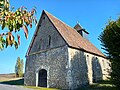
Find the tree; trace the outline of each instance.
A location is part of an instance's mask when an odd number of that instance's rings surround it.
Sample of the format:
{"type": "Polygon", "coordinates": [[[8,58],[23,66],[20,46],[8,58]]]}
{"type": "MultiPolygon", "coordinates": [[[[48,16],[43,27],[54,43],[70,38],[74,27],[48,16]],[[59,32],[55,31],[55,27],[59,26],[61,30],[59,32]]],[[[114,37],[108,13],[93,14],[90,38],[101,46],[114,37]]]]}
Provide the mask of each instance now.
{"type": "Polygon", "coordinates": [[[23,59],[21,59],[21,69],[22,77],[23,75],[24,63],[23,59]]]}
{"type": "Polygon", "coordinates": [[[26,38],[28,38],[28,31],[27,26],[30,26],[32,29],[32,24],[34,23],[36,24],[37,22],[34,16],[34,15],[36,11],[34,7],[31,11],[28,11],[26,7],[23,6],[19,8],[16,11],[13,6],[11,9],[10,6],[9,0],[0,0],[0,24],[2,28],[2,32],[4,32],[0,34],[0,47],[1,51],[4,47],[8,48],[6,47],[14,45],[17,50],[18,46],[19,44],[20,46],[20,36],[21,35],[17,34],[21,29],[22,28],[23,28],[25,35],[26,38]],[[16,34],[13,34],[14,33],[16,34]]]}
{"type": "Polygon", "coordinates": [[[23,68],[24,64],[23,59],[20,59],[20,57],[18,57],[17,60],[15,67],[15,71],[16,77],[22,77],[23,75],[23,70],[24,66],[23,68]]]}
{"type": "Polygon", "coordinates": [[[104,29],[104,30],[99,37],[100,42],[101,41],[103,48],[106,52],[106,55],[107,53],[109,60],[110,58],[111,64],[111,68],[112,70],[110,74],[111,76],[111,80],[115,86],[116,85],[119,89],[120,87],[120,17],[118,20],[114,21],[109,21],[108,26],[107,24],[105,28],[104,29]]]}

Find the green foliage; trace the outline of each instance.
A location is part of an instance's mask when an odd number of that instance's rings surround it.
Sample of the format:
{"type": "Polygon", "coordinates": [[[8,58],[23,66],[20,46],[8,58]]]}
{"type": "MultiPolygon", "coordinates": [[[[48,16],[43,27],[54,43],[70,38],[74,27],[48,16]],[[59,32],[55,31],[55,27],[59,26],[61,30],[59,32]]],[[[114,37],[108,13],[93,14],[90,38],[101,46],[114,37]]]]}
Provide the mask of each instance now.
{"type": "Polygon", "coordinates": [[[17,61],[15,67],[15,72],[17,77],[22,77],[23,75],[23,70],[24,66],[23,68],[24,64],[23,59],[21,60],[19,56],[17,59],[17,61]]]}
{"type": "Polygon", "coordinates": [[[117,90],[117,88],[113,85],[111,81],[107,80],[105,81],[100,81],[91,85],[88,86],[88,89],[85,90],[117,90]]]}
{"type": "Polygon", "coordinates": [[[4,48],[5,42],[4,38],[0,36],[0,49],[4,48]]]}
{"type": "Polygon", "coordinates": [[[111,68],[112,70],[111,75],[111,79],[114,85],[115,84],[119,89],[120,87],[120,17],[118,20],[114,21],[109,21],[109,23],[105,28],[104,30],[99,37],[99,39],[101,42],[103,47],[105,47],[102,49],[106,50],[106,52],[109,58],[110,58],[111,64],[111,68]]]}
{"type": "Polygon", "coordinates": [[[30,11],[28,11],[26,7],[23,6],[19,8],[16,10],[15,11],[13,7],[11,10],[10,5],[10,4],[8,0],[0,0],[0,24],[3,31],[4,31],[5,28],[9,28],[8,29],[6,34],[6,30],[5,33],[1,33],[0,36],[0,38],[1,36],[3,40],[0,39],[0,49],[3,49],[4,47],[8,48],[6,47],[14,45],[17,50],[19,43],[20,45],[20,37],[21,36],[17,35],[17,41],[15,38],[13,34],[13,32],[17,34],[17,31],[18,33],[21,29],[22,28],[23,28],[25,35],[26,38],[28,38],[28,31],[27,26],[30,26],[32,29],[32,23],[36,23],[35,24],[37,23],[35,16],[34,18],[34,13],[35,15],[36,11],[34,8],[30,11]]]}

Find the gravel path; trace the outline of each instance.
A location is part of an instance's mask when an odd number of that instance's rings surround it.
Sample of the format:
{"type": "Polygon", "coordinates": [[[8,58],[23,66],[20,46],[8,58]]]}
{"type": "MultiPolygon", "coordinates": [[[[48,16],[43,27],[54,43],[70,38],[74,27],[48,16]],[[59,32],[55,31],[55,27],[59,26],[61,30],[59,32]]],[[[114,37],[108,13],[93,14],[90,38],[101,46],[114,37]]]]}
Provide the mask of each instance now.
{"type": "Polygon", "coordinates": [[[34,90],[32,89],[25,88],[21,86],[10,85],[0,84],[0,90],[34,90]]]}

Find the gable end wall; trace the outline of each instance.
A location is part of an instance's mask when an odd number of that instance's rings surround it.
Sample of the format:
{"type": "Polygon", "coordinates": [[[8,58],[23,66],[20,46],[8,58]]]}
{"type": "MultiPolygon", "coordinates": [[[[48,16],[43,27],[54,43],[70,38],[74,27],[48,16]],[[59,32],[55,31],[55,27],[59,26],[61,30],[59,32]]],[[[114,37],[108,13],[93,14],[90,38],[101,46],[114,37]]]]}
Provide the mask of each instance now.
{"type": "Polygon", "coordinates": [[[38,25],[38,28],[36,29],[38,29],[35,35],[35,38],[33,42],[32,46],[30,50],[30,53],[29,54],[43,50],[44,50],[57,47],[61,46],[66,45],[66,43],[59,33],[53,25],[45,14],[44,13],[41,17],[40,21],[38,25]]]}

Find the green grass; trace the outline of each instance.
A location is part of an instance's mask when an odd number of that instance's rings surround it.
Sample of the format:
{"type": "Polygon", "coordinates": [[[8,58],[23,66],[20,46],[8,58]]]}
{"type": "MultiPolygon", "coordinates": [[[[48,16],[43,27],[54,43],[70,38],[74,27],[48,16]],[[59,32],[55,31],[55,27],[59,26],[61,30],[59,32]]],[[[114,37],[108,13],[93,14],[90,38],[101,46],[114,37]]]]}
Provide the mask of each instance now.
{"type": "MultiPolygon", "coordinates": [[[[101,81],[97,83],[95,83],[91,85],[81,88],[75,90],[117,90],[115,86],[114,85],[113,86],[111,82],[107,80],[108,81],[101,81]]],[[[21,85],[25,87],[26,88],[30,88],[34,90],[59,90],[61,89],[49,88],[38,87],[32,86],[24,86],[24,79],[20,79],[18,80],[4,81],[0,82],[0,83],[4,84],[15,85],[21,85]]]]}
{"type": "Polygon", "coordinates": [[[30,88],[36,90],[59,90],[61,89],[49,88],[38,87],[32,86],[25,86],[26,88],[30,88]]]}
{"type": "Polygon", "coordinates": [[[89,86],[88,87],[89,90],[117,90],[117,88],[108,80],[104,81],[101,81],[97,83],[95,83],[89,86]]]}

